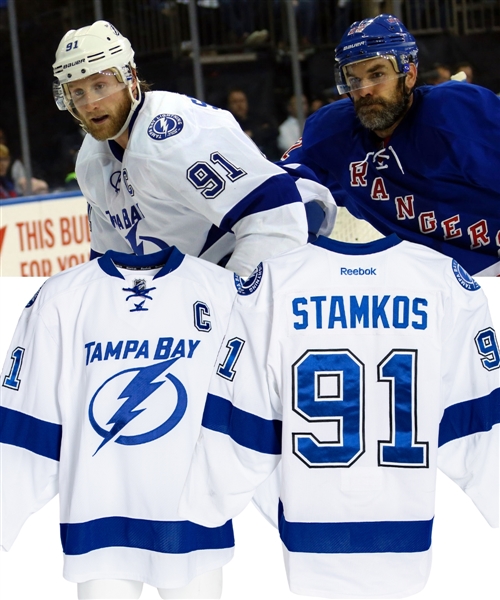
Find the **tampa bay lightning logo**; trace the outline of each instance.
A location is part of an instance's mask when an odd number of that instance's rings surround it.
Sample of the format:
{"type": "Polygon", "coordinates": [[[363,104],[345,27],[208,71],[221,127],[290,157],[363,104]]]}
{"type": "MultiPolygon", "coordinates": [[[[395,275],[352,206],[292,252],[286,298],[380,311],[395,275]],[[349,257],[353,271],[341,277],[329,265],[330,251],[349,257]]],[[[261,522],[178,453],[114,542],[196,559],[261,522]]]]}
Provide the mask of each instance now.
{"type": "Polygon", "coordinates": [[[38,290],[28,303],[25,308],[28,308],[32,306],[35,302],[42,288],[40,287],[38,290]]]}
{"type": "Polygon", "coordinates": [[[177,357],[145,367],[126,369],[107,379],[94,394],[89,405],[89,420],[96,433],[103,438],[94,455],[112,440],[118,444],[130,446],[151,442],[167,434],[178,424],[184,415],[187,407],[187,393],[181,381],[170,373],[164,374],[180,357],[177,357]],[[115,410],[117,400],[122,402],[119,408],[115,410]]]}
{"type": "Polygon", "coordinates": [[[138,221],[130,230],[125,237],[129,243],[134,253],[139,256],[143,256],[145,254],[144,247],[144,241],[149,242],[161,249],[165,249],[169,248],[168,244],[161,239],[150,236],[137,236],[137,230],[139,223],[138,221]]]}
{"type": "Polygon", "coordinates": [[[183,128],[183,120],[180,116],[171,114],[158,114],[151,122],[148,128],[148,135],[153,139],[159,141],[179,134],[183,128]]]}
{"type": "Polygon", "coordinates": [[[480,289],[480,286],[467,272],[454,258],[452,264],[452,268],[456,278],[462,287],[470,291],[474,291],[480,289]]]}
{"type": "Polygon", "coordinates": [[[252,274],[246,279],[242,278],[236,274],[234,276],[234,280],[238,295],[249,295],[256,291],[259,286],[262,279],[263,269],[262,262],[256,268],[252,274]]]}

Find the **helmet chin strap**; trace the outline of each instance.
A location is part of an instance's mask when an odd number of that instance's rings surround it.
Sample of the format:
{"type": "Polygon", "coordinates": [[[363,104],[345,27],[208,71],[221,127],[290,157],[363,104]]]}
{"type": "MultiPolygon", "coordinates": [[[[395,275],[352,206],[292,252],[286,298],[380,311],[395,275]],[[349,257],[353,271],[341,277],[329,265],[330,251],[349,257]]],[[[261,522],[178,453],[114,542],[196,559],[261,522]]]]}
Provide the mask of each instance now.
{"type": "Polygon", "coordinates": [[[131,106],[129,114],[122,127],[117,134],[112,137],[106,139],[111,140],[115,140],[121,136],[127,129],[137,106],[140,104],[142,96],[140,85],[137,79],[137,88],[138,96],[139,97],[135,98],[130,85],[128,88],[129,94],[131,98],[131,106]]]}

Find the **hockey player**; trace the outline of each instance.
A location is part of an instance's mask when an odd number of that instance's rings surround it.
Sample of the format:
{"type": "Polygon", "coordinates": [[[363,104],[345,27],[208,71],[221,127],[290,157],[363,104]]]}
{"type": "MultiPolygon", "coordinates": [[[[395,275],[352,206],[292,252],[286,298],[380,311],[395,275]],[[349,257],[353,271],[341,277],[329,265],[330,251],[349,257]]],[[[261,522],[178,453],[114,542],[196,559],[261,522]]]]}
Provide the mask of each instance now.
{"type": "Polygon", "coordinates": [[[472,275],[500,275],[500,145],[500,103],[492,92],[482,87],[453,82],[437,86],[416,87],[418,61],[416,41],[398,18],[383,14],[353,24],[346,32],[336,50],[338,91],[351,97],[322,108],[307,120],[302,138],[286,152],[280,164],[303,177],[315,177],[330,189],[337,204],[345,206],[354,216],[365,219],[385,235],[395,232],[402,238],[429,246],[455,259],[472,275]]]}
{"type": "Polygon", "coordinates": [[[184,252],[224,265],[242,275],[248,275],[261,260],[307,242],[307,224],[303,203],[292,178],[280,168],[266,160],[229,113],[187,96],[168,92],[150,92],[138,78],[131,43],[107,21],[97,21],[93,25],[70,31],[62,38],[56,53],[54,95],[59,109],[70,111],[88,134],[78,155],[76,174],[79,185],[88,202],[91,231],[91,259],[111,249],[143,255],[174,245],[184,252]]]}

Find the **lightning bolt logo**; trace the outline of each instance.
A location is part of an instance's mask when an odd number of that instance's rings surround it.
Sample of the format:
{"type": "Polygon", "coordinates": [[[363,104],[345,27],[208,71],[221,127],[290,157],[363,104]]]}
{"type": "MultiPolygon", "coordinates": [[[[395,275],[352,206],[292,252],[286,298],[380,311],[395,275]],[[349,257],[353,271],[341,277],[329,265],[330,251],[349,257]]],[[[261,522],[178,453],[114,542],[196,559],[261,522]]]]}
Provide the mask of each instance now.
{"type": "Polygon", "coordinates": [[[187,394],[183,385],[176,377],[169,373],[161,380],[155,381],[180,358],[179,357],[156,363],[147,367],[128,369],[113,376],[104,382],[95,393],[89,405],[89,419],[94,429],[103,439],[93,456],[109,442],[114,439],[116,443],[127,445],[134,445],[146,443],[162,437],[177,425],[184,415],[187,405],[187,394]],[[168,381],[172,383],[177,393],[177,402],[174,411],[161,425],[150,431],[135,435],[123,435],[119,433],[132,421],[147,409],[137,407],[168,381]],[[95,403],[99,396],[110,382],[126,373],[137,372],[134,378],[130,381],[119,395],[117,400],[125,400],[105,425],[113,425],[109,430],[100,426],[97,421],[94,413],[95,403]]]}
{"type": "Polygon", "coordinates": [[[149,236],[137,236],[137,230],[139,222],[136,222],[130,230],[125,237],[129,243],[133,250],[136,255],[142,256],[145,254],[144,249],[144,241],[139,242],[138,240],[142,240],[147,241],[152,243],[161,249],[169,248],[168,244],[167,244],[161,239],[149,236]]]}

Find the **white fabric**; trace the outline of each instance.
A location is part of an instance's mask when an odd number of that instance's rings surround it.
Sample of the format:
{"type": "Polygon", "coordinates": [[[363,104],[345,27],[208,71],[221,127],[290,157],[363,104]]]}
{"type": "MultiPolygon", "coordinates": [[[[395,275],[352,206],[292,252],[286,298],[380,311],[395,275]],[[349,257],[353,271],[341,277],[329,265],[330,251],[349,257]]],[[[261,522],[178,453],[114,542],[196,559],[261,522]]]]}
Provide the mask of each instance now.
{"type": "Polygon", "coordinates": [[[244,276],[248,276],[260,261],[307,242],[307,227],[305,213],[300,196],[291,178],[281,182],[274,177],[285,174],[283,170],[265,159],[255,145],[243,132],[231,114],[182,95],[168,92],[145,93],[144,105],[138,111],[125,152],[121,160],[116,151],[117,144],[97,141],[87,134],[77,159],[76,172],[79,185],[90,206],[91,244],[93,250],[102,254],[108,249],[145,254],[157,251],[164,244],[175,245],[183,252],[217,262],[234,250],[228,268],[244,276]],[[213,226],[228,225],[223,219],[230,213],[230,230],[217,243],[204,250],[207,235],[213,226]]]}
{"type": "MultiPolygon", "coordinates": [[[[425,247],[406,242],[392,244],[388,238],[364,245],[351,245],[325,240],[332,250],[310,245],[264,263],[259,287],[253,293],[236,299],[226,339],[242,342],[240,356],[232,363],[233,377],[213,375],[202,428],[181,500],[181,515],[212,527],[239,513],[282,458],[275,481],[267,481],[268,492],[278,490],[287,523],[279,522],[291,592],[335,598],[399,597],[418,592],[428,579],[432,549],[414,547],[411,528],[433,520],[437,465],[469,495],[491,526],[498,527],[498,420],[500,396],[500,371],[494,343],[481,351],[476,341],[483,335],[489,344],[493,330],[485,296],[480,288],[451,260],[425,247]],[[213,397],[231,402],[231,420],[220,424],[208,410],[213,397]],[[474,418],[468,418],[467,407],[480,414],[484,398],[491,421],[483,431],[474,432],[474,418]],[[334,356],[363,371],[359,400],[355,377],[337,362],[327,363],[334,356]],[[281,456],[268,448],[280,438],[270,435],[269,423],[282,421],[281,456]],[[325,537],[323,550],[312,550],[324,530],[341,531],[333,540],[325,537]],[[420,456],[411,460],[401,449],[407,445],[420,456]],[[308,440],[317,455],[305,450],[298,440],[308,440]],[[451,433],[451,438],[438,448],[438,436],[451,433]],[[303,369],[311,357],[318,361],[316,368],[303,369]],[[400,528],[401,538],[392,540],[392,527],[400,528]],[[411,415],[411,425],[403,425],[403,414],[411,415]],[[361,419],[355,415],[361,401],[363,406],[361,419]],[[352,533],[342,544],[342,530],[352,533]],[[286,537],[286,533],[300,529],[303,533],[286,537]]],[[[277,502],[265,497],[259,506],[269,511],[269,520],[277,522],[277,502]]],[[[217,365],[227,361],[227,350],[223,342],[217,365]]]]}
{"type": "Polygon", "coordinates": [[[142,581],[160,588],[180,588],[203,572],[219,568],[233,556],[232,542],[215,545],[210,541],[192,550],[169,549],[176,540],[150,534],[158,524],[180,522],[177,505],[199,430],[210,375],[227,323],[236,291],[233,273],[202,260],[184,256],[174,249],[163,272],[154,261],[160,254],[137,258],[118,254],[119,260],[132,268],[111,267],[106,256],[66,271],[49,279],[24,311],[9,350],[1,377],[0,436],[2,449],[1,546],[8,551],[27,517],[48,502],[59,490],[61,523],[70,530],[90,524],[95,526],[79,543],[85,545],[88,540],[95,549],[70,548],[65,554],[64,575],[69,581],[82,582],[94,579],[122,579],[142,581]],[[51,430],[62,430],[59,460],[43,449],[28,447],[32,439],[57,445],[51,430]],[[122,520],[142,527],[117,539],[109,523],[122,520]],[[18,420],[33,427],[26,441],[23,426],[16,427],[18,420]],[[171,422],[171,429],[155,435],[159,427],[171,422]],[[20,369],[12,360],[23,351],[20,369]],[[48,433],[41,436],[37,431],[42,425],[48,433]]]}

